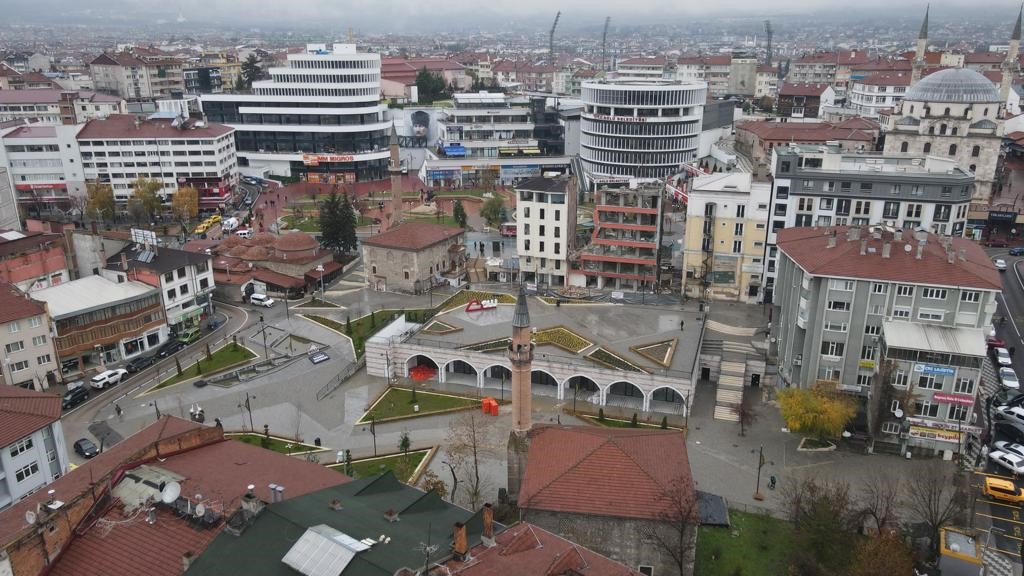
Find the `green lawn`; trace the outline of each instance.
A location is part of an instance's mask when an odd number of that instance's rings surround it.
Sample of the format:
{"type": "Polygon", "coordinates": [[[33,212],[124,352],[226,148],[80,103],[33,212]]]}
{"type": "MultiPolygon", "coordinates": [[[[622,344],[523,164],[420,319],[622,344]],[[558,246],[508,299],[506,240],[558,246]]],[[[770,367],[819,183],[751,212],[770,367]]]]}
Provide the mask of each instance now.
{"type": "Polygon", "coordinates": [[[182,369],[182,374],[174,376],[163,381],[151,390],[155,390],[175,384],[188,379],[206,374],[212,374],[224,368],[257,357],[255,353],[242,345],[228,344],[213,352],[211,360],[207,360],[205,356],[196,363],[182,369]]]}
{"type": "Polygon", "coordinates": [[[438,224],[458,229],[459,225],[450,214],[443,214],[440,219],[433,215],[422,216],[418,215],[413,215],[406,213],[405,220],[410,221],[438,224]]]}
{"type": "Polygon", "coordinates": [[[288,230],[297,230],[305,232],[316,233],[320,232],[319,217],[317,216],[312,216],[300,217],[292,215],[282,217],[282,219],[288,226],[288,230]]]}
{"type": "MultiPolygon", "coordinates": [[[[412,391],[404,388],[390,388],[371,409],[378,420],[405,416],[420,415],[418,416],[459,408],[478,407],[480,403],[479,399],[452,396],[417,390],[415,403],[412,399],[412,391]],[[415,404],[419,405],[419,412],[415,412],[413,408],[415,404]]],[[[369,411],[362,416],[357,424],[369,423],[369,411]]]]}
{"type": "Polygon", "coordinates": [[[352,339],[355,352],[357,358],[363,355],[365,341],[397,316],[397,311],[391,310],[383,310],[360,318],[351,320],[351,333],[347,328],[349,322],[335,320],[317,315],[306,315],[306,318],[347,335],[352,339]]]}
{"type": "Polygon", "coordinates": [[[361,227],[375,224],[374,223],[374,219],[366,216],[359,216],[357,219],[357,227],[361,227]]]}
{"type": "Polygon", "coordinates": [[[787,574],[787,560],[793,540],[793,526],[783,520],[730,510],[731,528],[707,527],[699,528],[696,556],[696,574],[703,576],[755,576],[765,574],[787,574]],[[739,533],[736,537],[731,536],[732,531],[739,533]]]}
{"type": "MultiPolygon", "coordinates": [[[[387,470],[391,470],[400,481],[408,481],[419,465],[429,452],[429,450],[422,450],[418,451],[410,451],[407,456],[402,454],[368,459],[354,460],[351,465],[351,477],[358,478],[379,474],[387,470]]],[[[331,467],[344,473],[345,466],[331,467]]]]}
{"type": "Polygon", "coordinates": [[[270,450],[283,454],[289,454],[313,449],[300,444],[284,441],[274,438],[266,438],[261,434],[247,433],[249,434],[231,435],[229,438],[255,446],[264,447],[270,450]],[[266,447],[262,442],[267,441],[266,447]]]}
{"type": "MultiPolygon", "coordinates": [[[[607,417],[603,420],[599,420],[597,417],[591,416],[582,416],[587,419],[587,420],[599,425],[607,427],[620,428],[632,428],[631,420],[624,420],[608,418],[607,417]]],[[[660,424],[650,424],[638,421],[638,428],[660,428],[660,424]]]]}

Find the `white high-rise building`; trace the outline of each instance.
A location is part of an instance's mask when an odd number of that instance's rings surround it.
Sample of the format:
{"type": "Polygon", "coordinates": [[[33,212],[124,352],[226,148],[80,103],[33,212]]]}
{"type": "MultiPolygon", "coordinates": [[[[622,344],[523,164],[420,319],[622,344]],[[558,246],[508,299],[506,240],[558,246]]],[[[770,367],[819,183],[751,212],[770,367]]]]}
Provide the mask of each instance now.
{"type": "Polygon", "coordinates": [[[594,178],[620,177],[639,178],[662,178],[679,172],[681,164],[696,161],[707,85],[704,81],[681,81],[624,79],[583,83],[581,93],[584,106],[581,117],[580,157],[587,172],[594,178]]]}
{"type": "Polygon", "coordinates": [[[385,105],[380,102],[381,61],[379,54],[358,53],[354,44],[308,44],[304,53],[288,55],[287,66],[269,68],[270,80],[252,82],[252,94],[211,94],[202,96],[203,109],[210,121],[228,124],[236,129],[236,143],[241,167],[268,168],[271,174],[299,177],[303,181],[332,183],[382,179],[386,177],[389,158],[388,140],[391,123],[384,118],[385,105]]]}

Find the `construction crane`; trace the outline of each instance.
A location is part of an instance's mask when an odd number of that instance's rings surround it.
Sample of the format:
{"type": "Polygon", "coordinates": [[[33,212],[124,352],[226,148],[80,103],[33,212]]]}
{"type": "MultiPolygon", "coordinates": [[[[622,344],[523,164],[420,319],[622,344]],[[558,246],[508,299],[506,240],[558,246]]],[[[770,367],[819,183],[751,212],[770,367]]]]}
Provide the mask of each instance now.
{"type": "Polygon", "coordinates": [[[773,57],[772,50],[772,29],[771,25],[770,20],[764,20],[764,28],[766,36],[766,64],[771,66],[773,57]]]}
{"type": "Polygon", "coordinates": [[[551,64],[556,67],[557,63],[555,58],[554,47],[554,35],[562,12],[558,11],[555,18],[549,34],[549,56],[551,59],[551,64]]]}
{"type": "Polygon", "coordinates": [[[610,21],[610,16],[608,16],[605,21],[603,33],[602,38],[602,71],[607,72],[607,37],[610,21]]]}

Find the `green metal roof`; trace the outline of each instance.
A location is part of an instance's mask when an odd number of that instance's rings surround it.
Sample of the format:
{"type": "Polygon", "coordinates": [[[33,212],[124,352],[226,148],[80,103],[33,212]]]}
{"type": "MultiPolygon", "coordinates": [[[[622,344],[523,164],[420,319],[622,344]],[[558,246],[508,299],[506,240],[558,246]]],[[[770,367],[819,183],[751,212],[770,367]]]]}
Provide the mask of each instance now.
{"type": "MultiPolygon", "coordinates": [[[[281,560],[309,527],[325,524],[357,540],[369,538],[377,541],[381,535],[392,539],[387,543],[376,543],[368,550],[357,552],[339,576],[391,576],[401,568],[422,567],[424,562],[423,544],[437,545],[437,550],[430,557],[431,562],[450,557],[453,525],[457,522],[466,523],[469,546],[479,544],[482,525],[480,513],[475,513],[444,501],[433,492],[424,492],[400,482],[389,472],[382,475],[364,478],[295,498],[268,505],[249,527],[238,537],[222,531],[186,572],[190,576],[234,574],[252,574],[294,576],[298,573],[281,560]],[[399,520],[391,523],[384,516],[389,509],[397,512],[399,520]],[[334,511],[329,506],[333,499],[340,500],[342,508],[334,511]]],[[[495,523],[495,533],[505,528],[495,523]]]]}

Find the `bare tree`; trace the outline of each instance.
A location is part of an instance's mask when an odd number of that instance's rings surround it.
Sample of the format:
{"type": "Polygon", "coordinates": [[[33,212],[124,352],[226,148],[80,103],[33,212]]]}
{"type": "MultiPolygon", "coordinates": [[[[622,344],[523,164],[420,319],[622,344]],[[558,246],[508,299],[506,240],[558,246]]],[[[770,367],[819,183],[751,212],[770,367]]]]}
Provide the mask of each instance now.
{"type": "Polygon", "coordinates": [[[753,397],[749,387],[744,387],[740,404],[734,406],[733,411],[736,416],[740,425],[740,436],[745,436],[745,431],[756,422],[758,415],[754,408],[753,397]]]}
{"type": "Polygon", "coordinates": [[[913,485],[906,490],[903,504],[912,518],[927,525],[930,531],[932,552],[936,552],[938,548],[939,534],[940,528],[954,520],[963,511],[964,501],[960,491],[964,489],[961,475],[953,464],[935,460],[927,462],[915,475],[913,485]]]}
{"type": "Polygon", "coordinates": [[[436,474],[428,468],[424,473],[420,481],[420,487],[426,491],[434,491],[443,499],[447,494],[447,487],[444,481],[436,474]]]}
{"type": "Polygon", "coordinates": [[[695,492],[691,479],[676,479],[661,495],[662,511],[658,518],[659,523],[646,530],[645,536],[670,559],[673,568],[670,572],[685,574],[692,572],[697,534],[696,527],[699,520],[695,492]]]}
{"type": "Polygon", "coordinates": [[[876,469],[863,481],[859,494],[858,502],[864,518],[872,523],[873,530],[880,535],[887,530],[895,529],[898,523],[899,508],[904,486],[900,477],[889,472],[876,469]]]}
{"type": "Polygon", "coordinates": [[[849,544],[851,538],[857,531],[860,515],[851,494],[849,484],[845,482],[817,478],[809,476],[789,481],[783,486],[782,494],[785,511],[795,527],[794,542],[789,560],[790,565],[796,568],[796,573],[809,575],[832,574],[849,564],[854,550],[849,544]]]}
{"type": "Polygon", "coordinates": [[[446,441],[446,450],[453,469],[460,470],[467,487],[469,505],[474,511],[482,505],[485,488],[481,475],[482,460],[492,448],[488,442],[485,428],[486,422],[482,415],[471,410],[462,413],[451,422],[446,441]]]}

